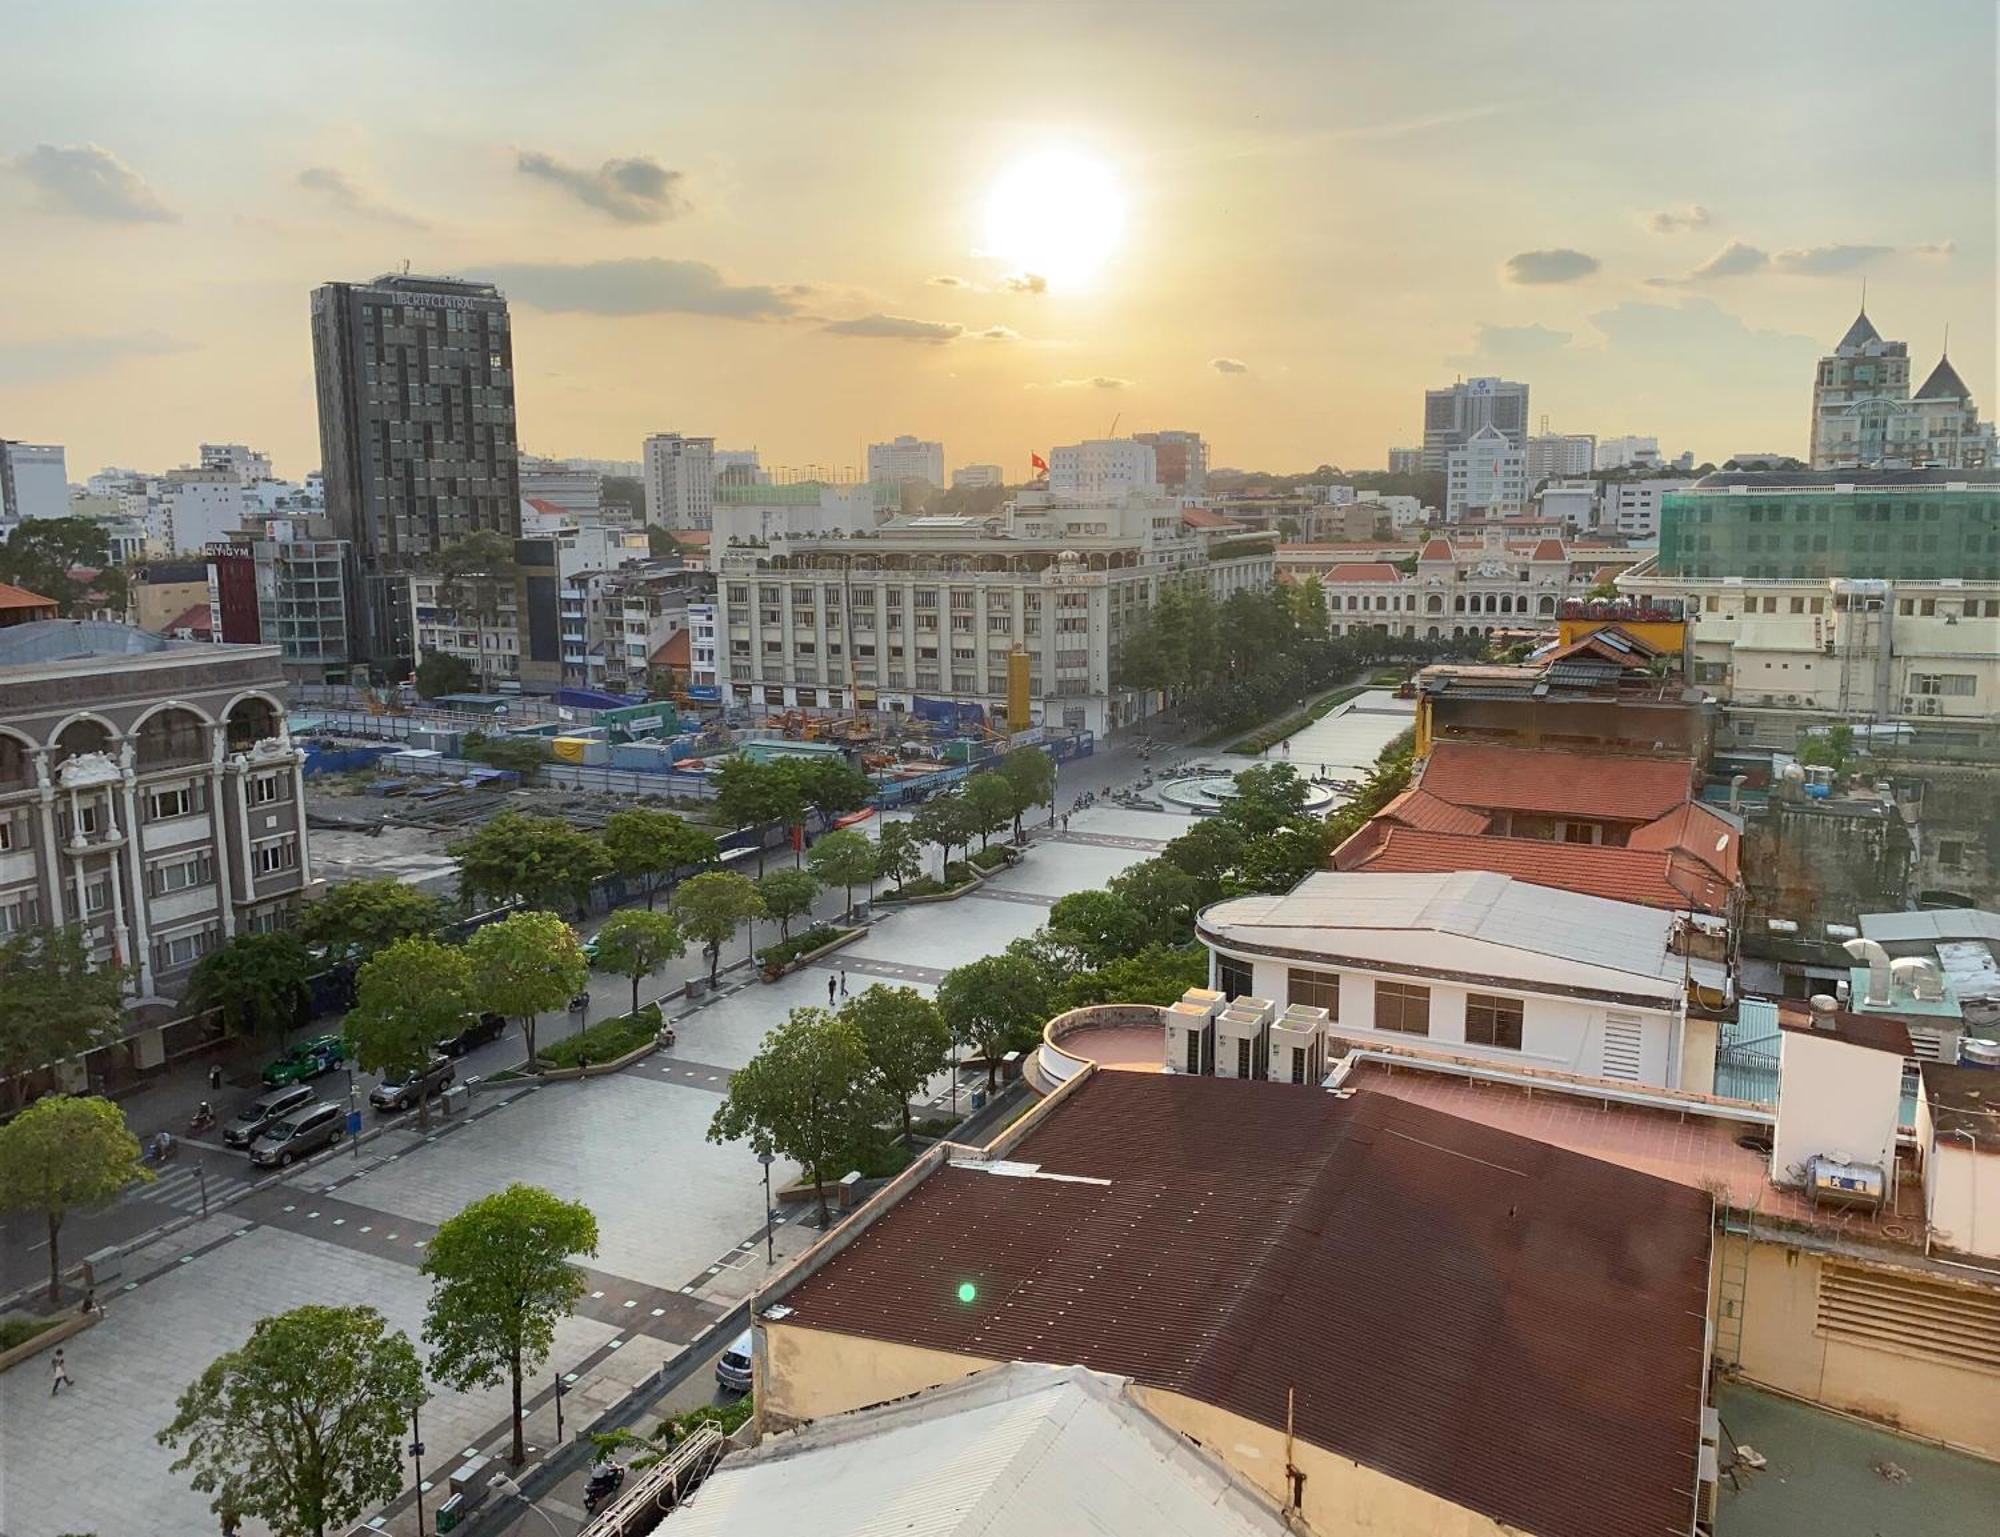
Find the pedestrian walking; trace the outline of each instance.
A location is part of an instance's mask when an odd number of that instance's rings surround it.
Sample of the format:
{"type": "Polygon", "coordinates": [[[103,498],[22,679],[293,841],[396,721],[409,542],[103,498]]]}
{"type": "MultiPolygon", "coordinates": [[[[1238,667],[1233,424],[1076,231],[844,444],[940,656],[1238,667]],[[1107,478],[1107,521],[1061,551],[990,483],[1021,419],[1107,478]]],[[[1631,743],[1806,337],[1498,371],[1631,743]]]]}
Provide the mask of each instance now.
{"type": "Polygon", "coordinates": [[[223,1073],[219,1064],[212,1064],[209,1070],[208,1081],[211,1091],[219,1091],[223,1084],[223,1073]]]}
{"type": "Polygon", "coordinates": [[[827,983],[829,1002],[829,1007],[833,1007],[836,1000],[837,979],[832,975],[828,976],[827,983]]]}
{"type": "Polygon", "coordinates": [[[68,1374],[63,1350],[59,1346],[54,1352],[52,1360],[52,1382],[51,1397],[55,1396],[63,1386],[68,1385],[73,1387],[75,1384],[68,1374]]]}
{"type": "Polygon", "coordinates": [[[839,972],[839,993],[841,997],[847,997],[849,992],[847,974],[844,968],[839,972]]]}

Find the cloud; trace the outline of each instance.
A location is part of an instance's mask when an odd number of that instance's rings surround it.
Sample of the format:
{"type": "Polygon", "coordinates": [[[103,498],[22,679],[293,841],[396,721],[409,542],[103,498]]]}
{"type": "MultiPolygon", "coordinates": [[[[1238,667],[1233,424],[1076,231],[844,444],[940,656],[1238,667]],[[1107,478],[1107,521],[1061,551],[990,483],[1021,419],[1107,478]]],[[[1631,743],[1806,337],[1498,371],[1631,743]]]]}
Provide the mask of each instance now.
{"type": "Polygon", "coordinates": [[[1682,286],[1753,274],[1766,270],[1770,263],[1769,253],[1736,239],[1732,240],[1682,278],[1651,278],[1646,280],[1649,286],[1661,287],[1682,286]]]}
{"type": "Polygon", "coordinates": [[[1888,246],[1853,244],[1835,244],[1808,248],[1779,251],[1772,259],[1773,270],[1793,275],[1814,276],[1838,274],[1854,270],[1880,257],[1892,254],[1893,248],[1888,246]]]}
{"type": "Polygon", "coordinates": [[[1646,217],[1645,224],[1650,231],[1657,234],[1673,234],[1706,228],[1712,222],[1709,210],[1702,204],[1689,204],[1682,208],[1655,210],[1646,217]]]}
{"type": "Polygon", "coordinates": [[[1556,248],[1518,253],[1507,260],[1503,269],[1508,280],[1519,285],[1546,285],[1568,283],[1588,277],[1598,271],[1601,264],[1597,258],[1571,248],[1556,248]]]}
{"type": "Polygon", "coordinates": [[[1002,279],[1002,287],[1009,292],[1043,295],[1047,290],[1047,279],[1044,275],[1032,273],[1023,273],[1002,279]]]}
{"type": "Polygon", "coordinates": [[[608,159],[595,171],[569,166],[542,152],[520,151],[517,157],[517,172],[562,188],[580,201],[622,223],[649,224],[667,221],[686,211],[687,203],[681,191],[683,173],[666,169],[649,156],[608,159]]]}
{"type": "Polygon", "coordinates": [[[38,188],[48,205],[85,217],[115,223],[176,222],[180,216],[165,205],[143,179],[111,151],[89,143],[75,146],[40,145],[8,162],[12,169],[38,188]]]}
{"type": "Polygon", "coordinates": [[[1085,388],[1104,390],[1118,390],[1130,387],[1132,381],[1120,377],[1099,375],[1086,378],[1074,378],[1060,379],[1053,382],[1050,387],[1060,389],[1085,388]]]}
{"type": "Polygon", "coordinates": [[[131,358],[169,355],[195,350],[195,343],[149,331],[108,335],[80,335],[21,342],[0,343],[0,386],[35,385],[96,373],[131,358]]]}
{"type": "Polygon", "coordinates": [[[1477,326],[1473,358],[1514,361],[1548,356],[1565,348],[1572,341],[1572,333],[1536,324],[1513,326],[1482,323],[1477,326]]]}
{"type": "Polygon", "coordinates": [[[932,275],[926,280],[929,285],[942,287],[967,289],[975,286],[970,279],[960,276],[949,274],[932,275]]]}
{"type": "Polygon", "coordinates": [[[1210,365],[1216,372],[1224,374],[1246,374],[1251,371],[1249,365],[1241,360],[1229,357],[1216,357],[1210,360],[1210,365]]]}
{"type": "Polygon", "coordinates": [[[914,341],[930,343],[945,343],[955,340],[965,333],[965,327],[955,322],[932,321],[878,313],[854,318],[827,322],[822,328],[826,332],[843,336],[914,341]]]}
{"type": "Polygon", "coordinates": [[[619,315],[683,313],[756,321],[798,317],[809,289],[803,285],[740,285],[729,282],[718,269],[707,262],[661,258],[629,258],[572,264],[546,263],[503,264],[483,270],[483,276],[531,307],[547,311],[619,315]]]}
{"type": "Polygon", "coordinates": [[[1008,342],[1021,340],[1021,334],[1012,328],[996,324],[974,333],[977,338],[990,341],[1008,342]]]}
{"type": "Polygon", "coordinates": [[[1932,259],[1947,259],[1955,255],[1957,248],[1955,240],[1946,239],[1942,241],[1920,243],[1912,248],[1913,253],[1921,257],[1932,259]]]}
{"type": "Polygon", "coordinates": [[[337,207],[356,216],[408,228],[426,228],[424,222],[412,215],[381,202],[370,194],[348,174],[334,167],[312,166],[299,171],[296,181],[300,187],[322,194],[337,207]]]}

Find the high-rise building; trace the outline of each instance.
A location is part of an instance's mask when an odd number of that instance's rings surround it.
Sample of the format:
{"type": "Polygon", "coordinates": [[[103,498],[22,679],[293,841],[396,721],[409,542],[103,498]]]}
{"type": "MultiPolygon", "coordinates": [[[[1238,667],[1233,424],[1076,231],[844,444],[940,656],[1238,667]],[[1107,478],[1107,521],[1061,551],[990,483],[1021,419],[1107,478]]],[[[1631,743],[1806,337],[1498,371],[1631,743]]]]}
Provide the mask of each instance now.
{"type": "Polygon", "coordinates": [[[1415,447],[1391,447],[1388,452],[1387,470],[1390,475],[1415,475],[1423,470],[1423,449],[1415,447]]]}
{"type": "Polygon", "coordinates": [[[1628,435],[1598,439],[1593,463],[1596,470],[1605,471],[1635,468],[1654,469],[1665,465],[1657,437],[1628,435]]]}
{"type": "Polygon", "coordinates": [[[491,284],[406,274],[386,274],[368,283],[329,282],[313,292],[312,317],[326,507],[337,537],[350,541],[365,580],[357,657],[389,664],[413,656],[407,576],[470,535],[492,531],[514,540],[520,532],[518,445],[509,313],[505,297],[491,284]]]}
{"type": "Polygon", "coordinates": [[[18,522],[32,519],[61,518],[68,515],[69,491],[62,445],[40,445],[0,439],[0,522],[18,522]]]}
{"type": "Polygon", "coordinates": [[[1479,513],[1503,515],[1519,511],[1525,502],[1528,486],[1525,449],[1509,441],[1501,428],[1488,424],[1477,429],[1465,443],[1451,450],[1447,457],[1446,521],[1453,524],[1479,513]]]}
{"type": "Polygon", "coordinates": [[[941,442],[920,440],[910,435],[900,435],[889,442],[872,444],[868,448],[868,477],[871,482],[890,484],[916,482],[932,487],[942,487],[945,483],[943,446],[941,442]]]}
{"type": "Polygon", "coordinates": [[[204,443],[199,446],[199,468],[226,472],[234,476],[240,484],[271,480],[273,476],[270,457],[243,444],[218,444],[204,443]]]}
{"type": "Polygon", "coordinates": [[[1004,468],[997,464],[972,464],[953,469],[951,476],[951,484],[954,489],[975,489],[1001,486],[1004,482],[1004,468]]]}
{"type": "Polygon", "coordinates": [[[753,449],[716,449],[713,455],[717,484],[722,485],[745,486],[769,485],[772,481],[771,472],[761,466],[759,450],[753,449]]]}
{"type": "Polygon", "coordinates": [[[1152,446],[1155,452],[1157,480],[1162,489],[1176,495],[1197,496],[1205,494],[1209,458],[1208,447],[1198,432],[1184,430],[1164,430],[1159,432],[1135,434],[1133,440],[1152,446]]]}
{"type": "Polygon", "coordinates": [[[1526,471],[1529,484],[1533,486],[1547,480],[1589,475],[1595,466],[1596,438],[1588,434],[1543,434],[1526,439],[1526,471]]]}
{"type": "Polygon", "coordinates": [[[1134,491],[1153,492],[1160,487],[1154,446],[1133,438],[1093,440],[1051,448],[1049,459],[1049,493],[1058,500],[1074,502],[1115,501],[1134,491]]]}
{"type": "Polygon", "coordinates": [[[162,552],[182,555],[199,553],[212,543],[227,542],[243,525],[246,511],[250,508],[235,472],[227,469],[174,470],[154,483],[147,516],[149,544],[162,552]]]}
{"type": "Polygon", "coordinates": [[[1426,391],[1422,470],[1433,472],[1446,470],[1449,452],[1466,444],[1481,428],[1492,427],[1515,449],[1524,449],[1529,418],[1529,385],[1492,377],[1476,377],[1445,388],[1426,391]]]}
{"type": "Polygon", "coordinates": [[[1868,466],[1983,468],[1995,460],[1995,428],[1979,421],[1972,395],[1946,356],[1942,356],[1915,395],[1911,395],[1907,344],[1882,338],[1863,309],[1831,354],[1819,359],[1814,380],[1809,463],[1815,469],[1868,466]]]}
{"type": "Polygon", "coordinates": [[[711,528],[716,486],[715,441],[712,437],[691,437],[676,433],[659,433],[646,438],[644,447],[646,518],[649,525],[670,529],[703,530],[711,528]]]}

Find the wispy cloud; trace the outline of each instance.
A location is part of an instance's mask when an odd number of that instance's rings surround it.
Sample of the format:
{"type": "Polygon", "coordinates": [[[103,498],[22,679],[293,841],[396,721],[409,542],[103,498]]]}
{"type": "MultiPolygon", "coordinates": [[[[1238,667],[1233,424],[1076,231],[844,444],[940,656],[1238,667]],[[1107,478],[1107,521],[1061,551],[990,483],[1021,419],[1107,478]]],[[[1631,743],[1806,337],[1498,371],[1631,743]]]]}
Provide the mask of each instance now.
{"type": "Polygon", "coordinates": [[[1215,357],[1210,360],[1211,369],[1219,373],[1229,375],[1247,374],[1251,371],[1249,365],[1242,360],[1231,357],[1215,357]]]}
{"type": "MultiPolygon", "coordinates": [[[[1733,238],[1719,251],[1681,278],[1648,278],[1649,285],[1657,287],[1686,286],[1763,273],[1808,277],[1845,274],[1895,253],[1895,247],[1876,244],[1838,243],[1812,247],[1780,250],[1774,254],[1733,238]]],[[[1916,247],[1918,254],[1925,254],[1925,247],[1916,247]]]]}
{"type": "Polygon", "coordinates": [[[1783,273],[1805,276],[1835,275],[1855,270],[1893,252],[1893,247],[1882,245],[1856,244],[1834,244],[1808,248],[1779,251],[1772,259],[1774,269],[1783,273]]]}
{"type": "Polygon", "coordinates": [[[1731,239],[1720,250],[1682,277],[1663,277],[1647,279],[1648,285],[1657,287],[1680,286],[1703,283],[1761,272],[1768,267],[1770,259],[1768,252],[1738,239],[1731,239]]]}
{"type": "Polygon", "coordinates": [[[828,322],[821,328],[828,333],[850,337],[902,340],[936,344],[950,342],[964,334],[966,328],[959,323],[927,320],[879,313],[828,322]]]}
{"type": "Polygon", "coordinates": [[[1596,257],[1571,248],[1552,248],[1518,253],[1507,260],[1503,269],[1507,280],[1515,284],[1529,286],[1561,284],[1578,281],[1597,272],[1602,265],[1596,257]]]}
{"type": "Polygon", "coordinates": [[[1513,362],[1542,358],[1561,351],[1573,341],[1572,333],[1538,324],[1504,325],[1482,323],[1477,326],[1473,351],[1458,361],[1465,363],[1502,361],[1513,362]]]}
{"type": "Polygon", "coordinates": [[[649,156],[608,159],[596,171],[568,165],[547,154],[523,150],[517,155],[517,172],[563,190],[581,202],[625,223],[650,224],[669,220],[686,211],[688,205],[682,193],[683,173],[665,168],[649,156]]]}
{"type": "Polygon", "coordinates": [[[1948,259],[1956,254],[1957,248],[1955,240],[1947,239],[1942,241],[1920,243],[1912,248],[1913,254],[1928,259],[1948,259]]]}
{"type": "Polygon", "coordinates": [[[97,373],[131,358],[162,356],[194,350],[196,344],[156,332],[148,331],[122,334],[66,336],[0,344],[0,386],[33,385],[97,373]]]}
{"type": "Polygon", "coordinates": [[[1079,389],[1120,390],[1130,387],[1133,381],[1115,376],[1098,375],[1085,378],[1068,378],[1055,380],[1048,387],[1058,389],[1079,389]]]}
{"type": "Polygon", "coordinates": [[[990,341],[1009,342],[1021,340],[1021,333],[1014,329],[1004,325],[996,324],[973,333],[977,338],[990,341]]]}
{"type": "Polygon", "coordinates": [[[701,261],[660,258],[630,258],[573,264],[535,263],[502,264],[486,269],[483,275],[529,306],[546,311],[622,315],[657,313],[685,313],[755,321],[797,318],[811,289],[804,285],[747,285],[730,282],[715,266],[701,261]]]}
{"type": "Polygon", "coordinates": [[[926,280],[929,285],[948,288],[967,289],[975,287],[971,280],[962,276],[950,274],[938,274],[930,277],[926,280]]]}
{"type": "Polygon", "coordinates": [[[312,166],[299,171],[296,181],[300,187],[320,194],[344,212],[381,223],[419,229],[427,227],[423,221],[376,198],[345,172],[330,166],[312,166]]]}
{"type": "Polygon", "coordinates": [[[1684,207],[1655,210],[1645,217],[1645,227],[1655,234],[1670,234],[1698,230],[1707,227],[1711,221],[1710,211],[1702,204],[1689,204],[1684,207]]]}
{"type": "Polygon", "coordinates": [[[1001,287],[1009,292],[1040,295],[1047,291],[1047,279],[1044,275],[1033,273],[1024,273],[1003,278],[1001,287]]]}
{"type": "Polygon", "coordinates": [[[7,163],[13,171],[37,187],[47,206],[91,219],[119,223],[176,222],[179,216],[165,204],[142,177],[110,150],[91,143],[72,146],[41,144],[7,163]]]}

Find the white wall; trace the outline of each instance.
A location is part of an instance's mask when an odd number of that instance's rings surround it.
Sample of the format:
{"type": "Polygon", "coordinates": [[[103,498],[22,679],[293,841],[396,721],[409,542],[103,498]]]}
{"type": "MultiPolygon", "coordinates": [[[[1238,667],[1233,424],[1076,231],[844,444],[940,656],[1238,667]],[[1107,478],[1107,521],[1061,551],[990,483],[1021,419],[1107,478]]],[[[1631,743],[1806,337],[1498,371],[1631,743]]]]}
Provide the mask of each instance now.
{"type": "Polygon", "coordinates": [[[1280,1013],[1291,1002],[1314,1004],[1311,998],[1291,998],[1287,974],[1290,967],[1340,974],[1340,1008],[1328,1032],[1372,1045],[1425,1047],[1489,1059],[1501,1064],[1627,1080],[1652,1086],[1679,1087],[1677,1019],[1666,1010],[1617,1007],[1592,1001],[1533,994],[1496,979],[1490,987],[1474,987],[1395,974],[1244,957],[1252,965],[1255,996],[1274,1000],[1280,1013]],[[1522,1045],[1519,1050],[1470,1044],[1465,1039],[1466,999],[1473,992],[1523,1001],[1522,1045]],[[1374,1029],[1375,987],[1378,980],[1430,988],[1429,1033],[1424,1036],[1374,1029]],[[1606,1015],[1637,1021],[1638,1045],[1636,1075],[1606,1060],[1606,1015]]]}
{"type": "Polygon", "coordinates": [[[1780,1095],[1771,1167],[1773,1182],[1794,1185],[1803,1181],[1805,1164],[1815,1155],[1841,1155],[1851,1161],[1879,1166],[1887,1177],[1893,1177],[1896,1129],[1901,1099],[1902,1059],[1894,1053],[1856,1046],[1824,1034],[1785,1029],[1780,1040],[1780,1095]]]}
{"type": "Polygon", "coordinates": [[[2000,1156],[1971,1149],[1960,1139],[1946,1139],[1934,1144],[1924,1171],[1930,1194],[1930,1219],[1937,1242],[1960,1252],[2000,1259],[2000,1156]]]}

